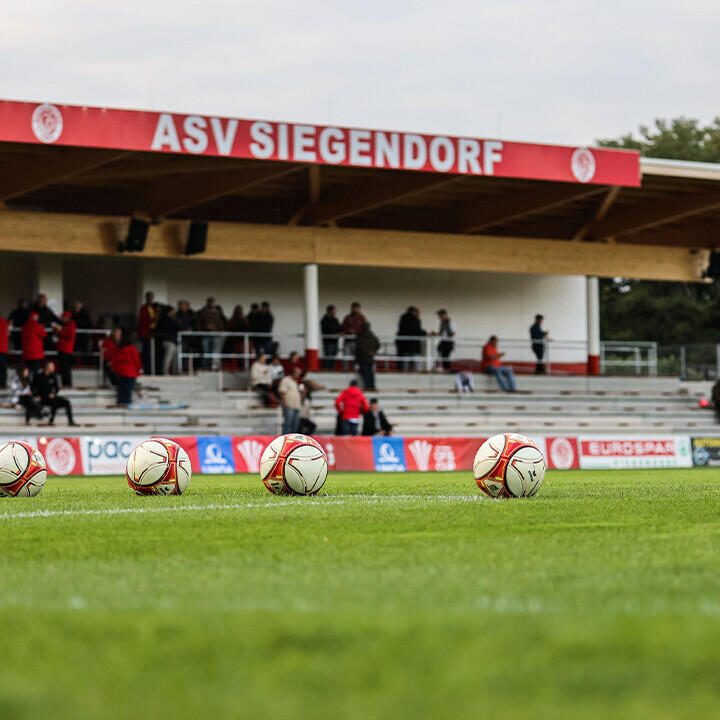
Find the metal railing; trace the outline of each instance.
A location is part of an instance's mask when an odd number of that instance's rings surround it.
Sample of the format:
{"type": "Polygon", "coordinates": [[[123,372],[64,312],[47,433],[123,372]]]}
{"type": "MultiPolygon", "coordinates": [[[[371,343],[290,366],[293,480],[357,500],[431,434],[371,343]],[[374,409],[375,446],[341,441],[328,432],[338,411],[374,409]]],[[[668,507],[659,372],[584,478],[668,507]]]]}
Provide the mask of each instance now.
{"type": "Polygon", "coordinates": [[[607,374],[608,369],[618,370],[622,374],[657,376],[658,372],[658,343],[648,341],[634,341],[630,342],[616,341],[603,341],[600,345],[600,374],[607,374]]]}

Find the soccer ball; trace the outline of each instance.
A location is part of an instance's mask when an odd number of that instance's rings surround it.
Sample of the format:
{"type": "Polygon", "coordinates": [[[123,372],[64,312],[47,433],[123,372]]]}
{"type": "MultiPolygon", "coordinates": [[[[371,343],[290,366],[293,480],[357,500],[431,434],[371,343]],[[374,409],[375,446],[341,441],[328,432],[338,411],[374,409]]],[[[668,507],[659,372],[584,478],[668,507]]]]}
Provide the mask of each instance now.
{"type": "Polygon", "coordinates": [[[192,472],[189,458],[185,450],[175,442],[162,438],[154,438],[142,442],[136,446],[128,458],[126,468],[126,478],[129,486],[137,495],[181,495],[189,484],[192,472]]]}
{"type": "Polygon", "coordinates": [[[47,479],[47,472],[45,460],[40,452],[27,443],[20,441],[10,441],[0,446],[0,497],[32,497],[38,495],[42,489],[47,479]]]}
{"type": "Polygon", "coordinates": [[[313,438],[300,434],[288,434],[276,438],[265,448],[260,461],[260,476],[266,488],[274,494],[314,495],[322,488],[326,480],[328,471],[328,459],[324,450],[313,438]]]}
{"type": "Polygon", "coordinates": [[[527,437],[517,434],[498,434],[485,441],[476,453],[473,469],[477,485],[484,493],[493,498],[531,497],[537,493],[544,479],[545,469],[545,458],[539,448],[527,437]]]}

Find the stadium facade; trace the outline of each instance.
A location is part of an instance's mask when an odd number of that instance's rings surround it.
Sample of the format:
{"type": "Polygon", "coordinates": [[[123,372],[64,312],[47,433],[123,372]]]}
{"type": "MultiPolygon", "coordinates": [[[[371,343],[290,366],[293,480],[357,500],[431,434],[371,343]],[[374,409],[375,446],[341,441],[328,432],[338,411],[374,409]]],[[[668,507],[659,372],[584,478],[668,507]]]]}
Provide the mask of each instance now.
{"type": "Polygon", "coordinates": [[[699,281],[717,242],[714,228],[720,202],[720,174],[715,166],[642,159],[632,152],[225,118],[5,101],[0,102],[0,161],[5,169],[0,184],[0,254],[7,279],[0,291],[0,306],[9,310],[17,297],[42,289],[59,310],[64,300],[82,298],[94,312],[134,312],[144,291],[152,288],[159,300],[187,299],[197,306],[211,293],[229,311],[234,304],[270,300],[277,319],[277,332],[306,350],[311,368],[317,360],[319,307],[332,302],[342,311],[353,299],[361,302],[377,333],[391,336],[400,313],[411,303],[420,307],[427,329],[435,329],[434,310],[448,306],[462,336],[524,338],[534,312],[544,312],[554,339],[583,342],[582,350],[566,350],[568,363],[587,355],[589,372],[596,372],[599,338],[597,276],[623,276],[684,281],[699,281]],[[148,222],[141,252],[121,252],[130,217],[148,222]],[[192,220],[207,224],[207,245],[199,255],[185,256],[188,225],[192,220]]]}

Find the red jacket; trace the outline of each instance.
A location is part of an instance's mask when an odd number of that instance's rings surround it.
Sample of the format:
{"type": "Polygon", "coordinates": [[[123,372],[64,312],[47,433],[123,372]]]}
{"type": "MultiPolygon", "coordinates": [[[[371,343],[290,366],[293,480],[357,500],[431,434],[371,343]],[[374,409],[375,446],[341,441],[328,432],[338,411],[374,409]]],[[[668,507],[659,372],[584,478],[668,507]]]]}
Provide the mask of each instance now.
{"type": "Polygon", "coordinates": [[[490,343],[486,343],[484,347],[483,346],[481,369],[493,366],[496,367],[501,367],[500,353],[496,347],[490,343]]]}
{"type": "Polygon", "coordinates": [[[137,324],[137,334],[140,339],[150,339],[152,335],[152,331],[155,327],[157,323],[157,319],[155,311],[153,307],[146,304],[143,304],[140,309],[137,324]]]}
{"type": "Polygon", "coordinates": [[[112,365],[113,370],[119,377],[133,378],[137,378],[140,373],[142,366],[140,355],[134,345],[127,345],[118,349],[115,355],[112,365]]]}
{"type": "Polygon", "coordinates": [[[23,361],[36,360],[41,360],[45,358],[43,341],[47,334],[43,326],[36,320],[31,317],[25,323],[22,327],[21,333],[22,355],[23,361]]]}
{"type": "Polygon", "coordinates": [[[8,321],[4,318],[0,317],[0,354],[7,354],[9,349],[8,345],[9,331],[9,326],[8,321]]]}
{"type": "Polygon", "coordinates": [[[363,392],[357,386],[350,386],[343,391],[335,400],[335,407],[340,414],[343,420],[359,420],[360,415],[369,411],[369,404],[363,392]]]}
{"type": "Polygon", "coordinates": [[[73,354],[74,349],[77,327],[76,323],[71,319],[64,323],[58,333],[57,351],[60,353],[64,353],[73,354]]]}
{"type": "Polygon", "coordinates": [[[114,360],[119,348],[112,337],[108,336],[103,339],[101,344],[103,361],[109,364],[109,368],[113,367],[114,360]]]}

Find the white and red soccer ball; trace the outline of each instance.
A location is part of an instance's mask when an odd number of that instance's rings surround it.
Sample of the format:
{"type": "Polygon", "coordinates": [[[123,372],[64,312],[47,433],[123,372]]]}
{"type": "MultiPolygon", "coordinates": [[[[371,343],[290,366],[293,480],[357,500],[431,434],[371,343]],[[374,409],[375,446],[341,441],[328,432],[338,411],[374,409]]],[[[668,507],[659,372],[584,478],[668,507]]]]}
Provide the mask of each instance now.
{"type": "Polygon", "coordinates": [[[0,497],[33,497],[40,493],[47,479],[47,470],[45,460],[41,453],[26,442],[15,440],[0,445],[0,497]]]}
{"type": "Polygon", "coordinates": [[[128,458],[126,466],[126,479],[130,488],[138,495],[181,495],[189,485],[192,474],[191,463],[187,453],[179,444],[164,438],[152,438],[137,445],[128,458]]]}
{"type": "Polygon", "coordinates": [[[286,495],[315,495],[323,486],[327,478],[328,470],[328,458],[323,448],[311,437],[295,433],[277,437],[265,448],[260,461],[260,476],[266,488],[273,494],[286,495]]]}
{"type": "Polygon", "coordinates": [[[492,436],[481,445],[475,457],[473,469],[477,485],[484,493],[493,498],[507,498],[530,497],[536,494],[543,482],[546,465],[543,453],[529,438],[518,434],[511,433],[492,436]]]}

